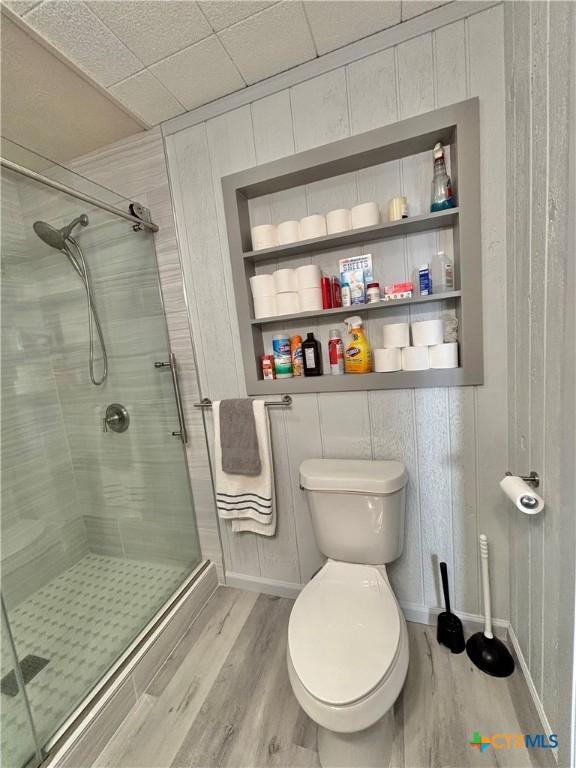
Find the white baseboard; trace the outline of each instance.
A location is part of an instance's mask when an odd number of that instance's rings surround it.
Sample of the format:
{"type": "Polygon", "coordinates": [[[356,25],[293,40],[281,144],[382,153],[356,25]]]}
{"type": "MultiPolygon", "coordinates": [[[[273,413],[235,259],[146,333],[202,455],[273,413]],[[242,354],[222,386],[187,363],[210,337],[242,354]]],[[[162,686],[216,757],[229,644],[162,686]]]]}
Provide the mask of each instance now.
{"type": "MultiPolygon", "coordinates": [[[[511,624],[508,629],[508,635],[510,642],[513,647],[522,671],[524,679],[526,683],[544,733],[549,737],[553,732],[547,717],[530,672],[528,665],[521,649],[520,644],[511,624]]],[[[558,749],[553,747],[552,751],[558,761],[558,749]]]]}
{"type": "MultiPolygon", "coordinates": [[[[429,607],[418,604],[400,601],[400,605],[407,621],[421,624],[432,625],[436,624],[436,618],[444,609],[436,607],[429,607]]],[[[467,634],[484,630],[484,617],[459,611],[453,611],[461,620],[465,629],[467,634]]],[[[495,635],[502,639],[506,638],[509,627],[509,621],[501,619],[492,619],[492,627],[495,635]]]]}
{"type": "MultiPolygon", "coordinates": [[[[226,575],[226,585],[232,587],[283,597],[295,599],[305,585],[275,580],[256,576],[252,576],[228,571],[226,575]]],[[[442,608],[432,608],[422,605],[399,601],[407,621],[429,625],[435,625],[437,615],[441,612],[442,608]]],[[[461,619],[467,631],[472,632],[482,630],[484,626],[484,619],[480,616],[460,612],[456,612],[461,619]]],[[[510,622],[500,619],[493,619],[493,628],[496,635],[505,640],[510,622]]]]}
{"type": "Polygon", "coordinates": [[[295,599],[298,595],[305,585],[253,576],[227,571],[225,573],[225,580],[226,586],[282,597],[295,599]]]}

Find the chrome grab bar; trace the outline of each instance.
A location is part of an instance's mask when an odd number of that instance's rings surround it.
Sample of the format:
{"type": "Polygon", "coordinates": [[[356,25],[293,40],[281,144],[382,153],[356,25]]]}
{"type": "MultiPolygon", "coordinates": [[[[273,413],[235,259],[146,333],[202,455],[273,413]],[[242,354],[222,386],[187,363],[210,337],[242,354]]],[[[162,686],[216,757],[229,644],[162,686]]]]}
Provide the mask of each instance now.
{"type": "Polygon", "coordinates": [[[180,437],[184,444],[188,444],[188,436],[186,427],[178,376],[176,359],[174,353],[169,352],[169,362],[154,362],[155,368],[162,368],[169,367],[171,372],[176,404],[178,419],[180,428],[179,431],[173,431],[171,435],[180,437]]]}

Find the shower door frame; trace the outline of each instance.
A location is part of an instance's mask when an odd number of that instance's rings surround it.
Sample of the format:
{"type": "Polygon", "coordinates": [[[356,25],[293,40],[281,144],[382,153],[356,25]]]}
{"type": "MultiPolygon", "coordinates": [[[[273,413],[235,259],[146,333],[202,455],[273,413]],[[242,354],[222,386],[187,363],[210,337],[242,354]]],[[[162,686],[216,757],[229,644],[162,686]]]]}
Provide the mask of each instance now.
{"type": "MultiPolygon", "coordinates": [[[[196,584],[213,564],[200,552],[201,560],[106,671],[46,741],[42,744],[37,737],[33,712],[29,702],[25,686],[21,685],[25,705],[37,753],[24,768],[36,768],[39,762],[57,760],[76,742],[111,699],[144,654],[159,636],[168,619],[193,591],[196,584]]],[[[159,232],[159,227],[152,220],[148,221],[49,178],[0,156],[0,166],[19,175],[131,222],[135,231],[147,230],[152,233],[159,232]]],[[[179,393],[174,385],[174,399],[181,433],[172,432],[180,438],[192,505],[192,514],[194,515],[192,480],[186,454],[186,432],[182,404],[178,401],[179,393]]],[[[12,638],[8,612],[4,611],[15,663],[17,679],[20,685],[22,678],[19,657],[12,638]]],[[[163,316],[166,324],[166,313],[156,249],[154,248],[157,281],[163,316]]],[[[175,375],[176,358],[172,352],[167,326],[168,353],[171,364],[173,380],[175,375]]]]}

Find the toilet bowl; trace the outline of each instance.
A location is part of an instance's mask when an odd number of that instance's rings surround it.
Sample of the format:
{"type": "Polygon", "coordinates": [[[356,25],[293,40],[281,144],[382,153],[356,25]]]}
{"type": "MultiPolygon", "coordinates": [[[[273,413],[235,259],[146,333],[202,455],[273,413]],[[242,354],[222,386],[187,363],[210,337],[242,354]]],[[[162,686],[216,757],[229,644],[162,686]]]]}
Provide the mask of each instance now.
{"type": "Polygon", "coordinates": [[[301,592],[294,605],[289,622],[287,655],[288,673],[294,693],[301,707],[318,725],[318,751],[323,768],[385,766],[389,764],[394,736],[393,706],[404,684],[408,666],[408,638],[405,620],[389,582],[385,566],[401,554],[403,541],[406,472],[401,462],[329,460],[308,460],[301,465],[300,481],[308,500],[318,547],[329,559],[301,592]]]}

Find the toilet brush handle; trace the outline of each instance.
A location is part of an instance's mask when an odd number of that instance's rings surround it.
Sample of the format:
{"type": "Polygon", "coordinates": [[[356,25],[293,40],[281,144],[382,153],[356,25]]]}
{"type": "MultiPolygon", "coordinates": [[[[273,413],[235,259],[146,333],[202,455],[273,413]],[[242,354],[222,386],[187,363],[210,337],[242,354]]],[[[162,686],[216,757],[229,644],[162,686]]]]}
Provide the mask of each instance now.
{"type": "Polygon", "coordinates": [[[445,562],[441,562],[440,567],[442,583],[446,611],[449,615],[451,613],[448,583],[447,566],[445,562]]]}
{"type": "Polygon", "coordinates": [[[483,593],[484,601],[485,623],[484,635],[489,639],[493,638],[492,628],[491,607],[491,601],[489,575],[489,564],[488,543],[486,535],[480,534],[479,538],[480,542],[480,551],[482,578],[483,593]]]}

